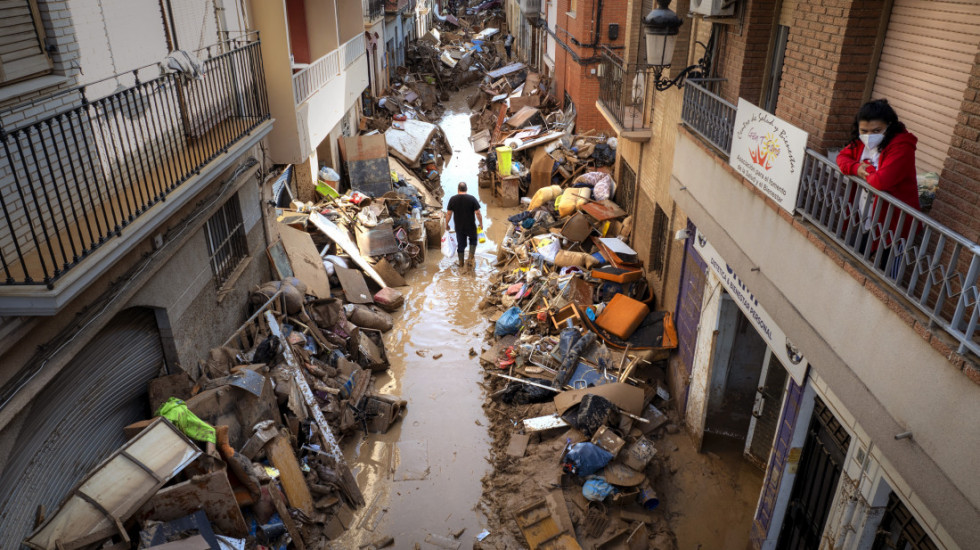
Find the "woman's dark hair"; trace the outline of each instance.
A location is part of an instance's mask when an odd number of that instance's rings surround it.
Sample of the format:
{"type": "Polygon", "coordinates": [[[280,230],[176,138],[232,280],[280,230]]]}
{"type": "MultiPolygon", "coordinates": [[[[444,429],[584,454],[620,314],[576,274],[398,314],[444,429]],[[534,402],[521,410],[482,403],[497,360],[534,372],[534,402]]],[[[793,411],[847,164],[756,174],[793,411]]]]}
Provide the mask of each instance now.
{"type": "Polygon", "coordinates": [[[859,110],[855,118],[852,129],[851,143],[860,141],[859,123],[862,121],[868,121],[881,120],[887,125],[882,142],[879,146],[879,150],[883,150],[890,142],[894,136],[904,132],[906,129],[904,124],[898,120],[898,116],[894,109],[891,107],[886,99],[879,99],[865,103],[859,110]]]}

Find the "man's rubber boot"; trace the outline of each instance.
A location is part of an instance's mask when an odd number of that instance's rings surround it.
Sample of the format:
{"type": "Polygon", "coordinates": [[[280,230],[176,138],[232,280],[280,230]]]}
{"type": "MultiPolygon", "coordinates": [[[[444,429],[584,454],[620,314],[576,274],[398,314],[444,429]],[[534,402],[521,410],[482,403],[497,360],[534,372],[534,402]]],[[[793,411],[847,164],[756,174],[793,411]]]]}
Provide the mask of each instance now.
{"type": "Polygon", "coordinates": [[[476,247],[472,246],[469,248],[469,252],[467,260],[467,266],[470,267],[474,267],[475,265],[475,248],[476,247]]]}
{"type": "Polygon", "coordinates": [[[458,254],[459,264],[457,265],[464,266],[464,253],[460,252],[458,254]]]}

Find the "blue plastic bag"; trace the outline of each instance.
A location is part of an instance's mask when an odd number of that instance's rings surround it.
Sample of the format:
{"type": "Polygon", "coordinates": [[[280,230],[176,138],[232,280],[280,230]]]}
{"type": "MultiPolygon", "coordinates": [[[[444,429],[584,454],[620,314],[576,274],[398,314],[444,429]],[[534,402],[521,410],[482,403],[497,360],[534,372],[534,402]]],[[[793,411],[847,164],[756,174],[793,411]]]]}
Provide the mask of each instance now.
{"type": "Polygon", "coordinates": [[[603,468],[612,460],[613,456],[611,453],[589,442],[581,442],[575,444],[570,447],[565,456],[563,462],[563,467],[565,471],[580,476],[588,476],[603,468]]]}
{"type": "Polygon", "coordinates": [[[507,335],[516,334],[519,330],[521,326],[521,310],[518,306],[513,306],[505,312],[497,321],[495,327],[495,335],[499,337],[507,335]]]}
{"type": "Polygon", "coordinates": [[[615,492],[615,488],[607,482],[601,476],[585,481],[582,491],[583,495],[587,500],[595,502],[602,502],[610,495],[615,492]]]}

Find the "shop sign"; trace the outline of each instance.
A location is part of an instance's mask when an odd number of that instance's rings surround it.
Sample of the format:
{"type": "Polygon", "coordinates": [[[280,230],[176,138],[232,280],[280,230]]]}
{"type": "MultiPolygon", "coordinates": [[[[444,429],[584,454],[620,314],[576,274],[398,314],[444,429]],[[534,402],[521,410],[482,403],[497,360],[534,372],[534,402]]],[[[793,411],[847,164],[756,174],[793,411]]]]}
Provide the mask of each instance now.
{"type": "Polygon", "coordinates": [[[773,319],[762,307],[752,292],[734,270],[720,255],[706,239],[699,229],[696,234],[695,248],[714,274],[722,283],[742,311],[755,327],[772,351],[796,382],[803,386],[807,369],[807,362],[800,351],[793,345],[773,319]]]}
{"type": "Polygon", "coordinates": [[[739,97],[729,162],[732,167],[785,210],[793,214],[795,209],[805,154],[808,134],[739,97]]]}

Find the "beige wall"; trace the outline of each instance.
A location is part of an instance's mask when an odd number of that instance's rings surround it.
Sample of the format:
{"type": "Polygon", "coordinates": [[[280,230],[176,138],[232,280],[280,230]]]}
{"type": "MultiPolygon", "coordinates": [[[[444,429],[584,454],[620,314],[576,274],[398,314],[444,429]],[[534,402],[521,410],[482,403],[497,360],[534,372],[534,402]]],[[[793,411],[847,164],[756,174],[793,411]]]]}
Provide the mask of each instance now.
{"type": "Polygon", "coordinates": [[[670,193],[719,252],[745,279],[760,303],[799,348],[846,409],[860,422],[870,437],[936,516],[944,518],[944,526],[957,540],[980,540],[980,524],[975,521],[980,507],[980,476],[976,476],[972,450],[980,447],[980,386],[971,382],[857,280],[811,242],[730,173],[727,166],[682,131],[677,142],[670,193]],[[894,440],[894,435],[911,430],[915,436],[909,440],[894,440]]]}
{"type": "Polygon", "coordinates": [[[339,43],[344,43],[363,31],[364,27],[364,22],[363,9],[361,3],[354,0],[337,0],[337,15],[339,34],[339,43]]]}
{"type": "MultiPolygon", "coordinates": [[[[336,48],[345,41],[338,33],[338,10],[337,3],[344,4],[344,0],[306,0],[305,5],[307,19],[306,23],[311,57],[311,61],[317,60],[336,48]]],[[[352,0],[347,0],[347,4],[355,4],[352,0]]],[[[361,25],[359,18],[358,29],[361,25]]]]}
{"type": "Polygon", "coordinates": [[[299,156],[295,110],[287,26],[285,16],[285,3],[281,0],[251,0],[249,4],[251,22],[260,33],[262,42],[261,47],[271,113],[275,123],[268,142],[270,159],[277,164],[293,164],[303,159],[299,156]]]}

